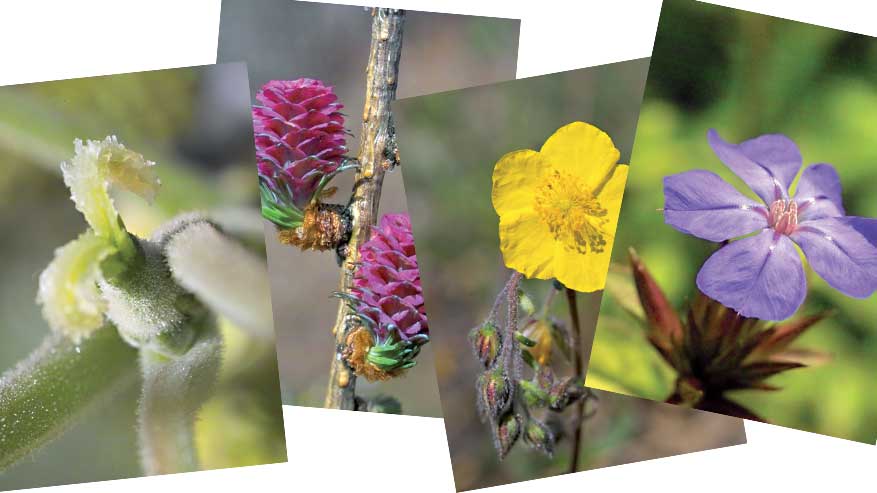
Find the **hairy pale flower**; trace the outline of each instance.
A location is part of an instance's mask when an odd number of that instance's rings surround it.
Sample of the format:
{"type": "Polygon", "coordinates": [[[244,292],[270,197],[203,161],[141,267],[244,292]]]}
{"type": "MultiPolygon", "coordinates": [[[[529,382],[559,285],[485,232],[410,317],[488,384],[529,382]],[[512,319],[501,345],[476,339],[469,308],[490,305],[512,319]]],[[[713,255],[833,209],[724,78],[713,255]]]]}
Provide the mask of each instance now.
{"type": "Polygon", "coordinates": [[[37,297],[37,302],[42,305],[44,317],[52,329],[64,333],[76,341],[103,326],[106,303],[98,287],[98,282],[103,279],[100,263],[117,251],[105,240],[88,230],[76,239],[57,249],[53,260],[40,275],[37,297]]]}
{"type": "Polygon", "coordinates": [[[106,305],[96,284],[102,281],[106,271],[113,271],[119,262],[131,259],[137,252],[134,241],[125,229],[109,193],[109,187],[114,184],[152,201],[160,184],[152,169],[153,163],[134,151],[129,150],[112,135],[101,141],[74,141],[75,154],[71,160],[61,164],[62,173],[76,207],[84,216],[91,229],[66,245],[56,250],[54,259],[40,275],[37,301],[43,306],[43,314],[51,328],[77,340],[102,327],[106,305]]]}
{"type": "Polygon", "coordinates": [[[540,151],[526,150],[515,151],[505,155],[496,163],[493,174],[492,202],[500,218],[499,231],[501,248],[506,266],[531,278],[546,279],[556,278],[566,286],[577,291],[590,292],[604,288],[628,167],[617,163],[620,154],[607,134],[587,123],[574,122],[559,129],[545,142],[540,151]]]}
{"type": "Polygon", "coordinates": [[[877,289],[877,220],[846,215],[842,204],[840,179],[833,165],[821,163],[808,166],[801,174],[794,195],[790,194],[790,188],[802,166],[802,157],[795,143],[783,134],[768,134],[737,144],[726,143],[715,130],[709,130],[708,141],[718,157],[755,192],[761,201],[750,199],[714,173],[701,169],[664,177],[665,222],[681,231],[710,241],[719,242],[747,236],[722,247],[707,260],[697,276],[697,285],[703,293],[747,317],[768,320],[782,320],[792,316],[805,299],[807,288],[802,262],[795,244],[803,251],[811,267],[832,287],[851,297],[866,298],[877,289]]]}
{"type": "Polygon", "coordinates": [[[302,78],[290,81],[270,81],[263,86],[256,97],[260,104],[253,107],[252,111],[257,157],[257,164],[262,194],[264,216],[281,227],[292,228],[301,224],[302,212],[318,191],[322,180],[339,168],[347,151],[344,118],[340,111],[343,106],[338,102],[331,86],[327,86],[318,80],[302,78]]]}
{"type": "Polygon", "coordinates": [[[129,253],[132,243],[122,224],[109,193],[110,186],[115,185],[139,195],[151,202],[161,185],[152,168],[156,163],[144,159],[142,155],[128,149],[114,136],[108,136],[102,141],[89,140],[85,142],[78,139],[74,141],[75,154],[72,160],[61,163],[61,169],[65,183],[71,191],[71,198],[97,236],[108,239],[115,247],[129,253]]]}

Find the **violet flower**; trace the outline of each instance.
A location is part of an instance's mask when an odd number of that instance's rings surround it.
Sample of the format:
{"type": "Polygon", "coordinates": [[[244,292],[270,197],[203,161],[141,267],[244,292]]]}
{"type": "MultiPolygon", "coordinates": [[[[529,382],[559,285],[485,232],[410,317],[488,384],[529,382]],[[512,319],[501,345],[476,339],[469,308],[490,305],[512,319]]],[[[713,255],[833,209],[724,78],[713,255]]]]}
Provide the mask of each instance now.
{"type": "Polygon", "coordinates": [[[709,241],[721,242],[745,236],[720,248],[705,262],[697,276],[697,285],[703,293],[747,317],[769,320],[783,320],[793,315],[805,299],[807,290],[802,261],[795,244],[801,248],[810,265],[829,285],[848,296],[865,299],[877,289],[877,219],[844,215],[839,177],[833,165],[821,163],[809,166],[802,173],[794,194],[790,195],[789,188],[802,167],[802,157],[795,143],[782,134],[767,134],[735,145],[724,141],[714,129],[706,137],[715,154],[761,198],[760,202],[742,194],[716,174],[705,170],[694,170],[664,177],[665,222],[678,230],[709,241]]]}

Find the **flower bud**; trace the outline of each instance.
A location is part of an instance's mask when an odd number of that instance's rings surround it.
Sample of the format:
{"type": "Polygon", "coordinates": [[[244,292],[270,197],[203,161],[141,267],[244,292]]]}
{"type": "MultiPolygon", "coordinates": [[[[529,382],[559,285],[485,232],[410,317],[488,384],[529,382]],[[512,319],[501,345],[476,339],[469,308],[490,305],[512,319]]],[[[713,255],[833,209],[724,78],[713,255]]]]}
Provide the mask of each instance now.
{"type": "Polygon", "coordinates": [[[518,299],[519,309],[522,315],[528,317],[533,316],[536,312],[536,308],[535,304],[530,296],[525,293],[522,289],[518,289],[518,299]]]}
{"type": "Polygon", "coordinates": [[[480,375],[477,382],[478,398],[478,407],[483,420],[486,421],[495,422],[507,409],[510,404],[513,393],[512,383],[508,377],[502,364],[497,364],[491,369],[485,372],[480,375]]]}
{"type": "Polygon", "coordinates": [[[571,404],[582,398],[586,397],[589,391],[586,387],[582,386],[580,382],[573,377],[565,377],[554,384],[549,391],[549,407],[553,410],[562,410],[571,404]]]}
{"type": "Polygon", "coordinates": [[[501,420],[494,433],[494,444],[500,459],[501,460],[505,458],[519,437],[521,432],[521,417],[513,413],[509,413],[501,420]]]}
{"type": "Polygon", "coordinates": [[[487,321],[471,330],[469,336],[470,342],[476,355],[486,369],[491,367],[499,354],[502,346],[501,334],[495,325],[491,321],[487,321]]]}
{"type": "Polygon", "coordinates": [[[554,435],[548,427],[540,421],[530,418],[525,428],[523,435],[524,441],[533,448],[541,452],[550,457],[553,455],[555,440],[554,435]]]}
{"type": "Polygon", "coordinates": [[[542,389],[535,382],[520,380],[518,384],[521,391],[524,402],[528,408],[533,408],[544,407],[548,402],[549,396],[548,392],[542,389]]]}

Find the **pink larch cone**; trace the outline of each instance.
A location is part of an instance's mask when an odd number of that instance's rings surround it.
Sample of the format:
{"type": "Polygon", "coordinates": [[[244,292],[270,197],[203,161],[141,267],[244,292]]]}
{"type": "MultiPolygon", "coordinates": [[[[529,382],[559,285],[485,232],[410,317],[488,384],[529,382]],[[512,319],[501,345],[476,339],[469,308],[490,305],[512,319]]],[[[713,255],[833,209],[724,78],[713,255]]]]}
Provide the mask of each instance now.
{"type": "Polygon", "coordinates": [[[281,204],[303,210],[313,197],[322,178],[336,170],[342,162],[347,149],[345,143],[344,117],[340,112],[342,105],[338,103],[332,87],[324,85],[321,81],[303,78],[291,81],[271,81],[265,84],[255,97],[262,104],[254,106],[252,110],[259,176],[263,187],[268,189],[281,204]]]}

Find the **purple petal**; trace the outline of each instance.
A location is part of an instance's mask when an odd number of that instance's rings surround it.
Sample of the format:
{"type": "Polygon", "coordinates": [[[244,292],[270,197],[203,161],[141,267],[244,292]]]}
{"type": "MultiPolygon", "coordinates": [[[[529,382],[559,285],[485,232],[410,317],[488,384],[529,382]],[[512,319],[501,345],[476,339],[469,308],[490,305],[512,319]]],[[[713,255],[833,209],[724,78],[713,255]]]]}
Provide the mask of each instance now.
{"type": "Polygon", "coordinates": [[[846,215],[842,204],[842,189],[839,177],[834,167],[829,164],[822,163],[809,166],[803,172],[796,189],[795,197],[798,207],[799,221],[831,217],[838,217],[846,215]]]}
{"type": "Polygon", "coordinates": [[[716,174],[705,170],[695,170],[664,177],[664,192],[665,200],[664,211],[665,223],[681,231],[711,241],[722,241],[751,233],[767,226],[766,211],[764,206],[740,193],[716,174]]]}
{"type": "Polygon", "coordinates": [[[711,129],[708,133],[708,142],[718,157],[756,193],[768,205],[778,199],[788,198],[788,190],[802,165],[802,157],[795,143],[786,136],[779,134],[767,134],[743,142],[737,145],[723,141],[715,130],[711,129]]]}
{"type": "Polygon", "coordinates": [[[859,232],[870,244],[877,246],[877,219],[854,216],[847,216],[837,219],[840,221],[859,232]]]}
{"type": "Polygon", "coordinates": [[[735,310],[743,316],[765,320],[783,320],[794,314],[806,297],[806,280],[799,255],[792,242],[787,236],[775,234],[773,230],[767,229],[757,235],[733,242],[715,252],[703,265],[697,277],[697,285],[704,294],[735,310]]]}
{"type": "Polygon", "coordinates": [[[862,298],[870,296],[877,288],[877,226],[876,219],[853,217],[842,217],[840,218],[826,218],[807,221],[801,224],[791,237],[803,250],[810,265],[830,286],[851,297],[862,298]]]}

